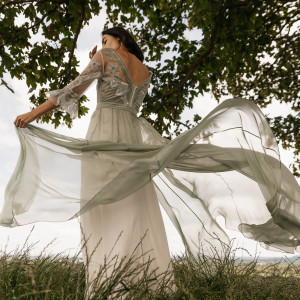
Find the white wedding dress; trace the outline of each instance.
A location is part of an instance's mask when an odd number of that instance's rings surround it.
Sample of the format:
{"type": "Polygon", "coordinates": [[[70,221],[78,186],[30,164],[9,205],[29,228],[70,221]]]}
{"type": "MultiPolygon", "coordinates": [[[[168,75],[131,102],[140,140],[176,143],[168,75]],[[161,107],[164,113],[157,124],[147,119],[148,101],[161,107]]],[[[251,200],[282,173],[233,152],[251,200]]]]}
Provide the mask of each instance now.
{"type": "MultiPolygon", "coordinates": [[[[145,263],[148,258],[153,260],[150,266],[149,272],[153,271],[157,274],[171,268],[170,261],[170,253],[163,221],[153,183],[151,182],[119,202],[96,206],[79,216],[82,229],[81,235],[82,253],[85,263],[89,258],[87,280],[89,285],[95,278],[101,266],[111,261],[110,266],[105,273],[104,280],[110,276],[113,269],[113,265],[117,260],[112,258],[118,255],[118,262],[125,256],[135,255],[139,257],[140,263],[145,263]]],[[[82,75],[86,75],[80,77],[68,86],[67,93],[77,88],[77,94],[81,94],[90,86],[95,77],[99,78],[101,72],[102,82],[98,82],[97,108],[92,115],[87,133],[85,138],[90,141],[102,140],[120,143],[140,144],[144,142],[140,133],[136,126],[136,116],[149,85],[152,74],[138,86],[134,85],[129,73],[118,52],[111,48],[105,48],[95,54],[93,61],[82,75]],[[136,91],[131,94],[131,89],[136,91]]],[[[81,198],[86,199],[97,186],[106,184],[107,173],[111,172],[111,162],[106,171],[104,165],[98,166],[102,169],[100,173],[95,166],[93,160],[82,162],[81,198]]],[[[77,95],[73,108],[64,109],[71,113],[77,114],[77,95]]],[[[52,91],[48,95],[61,95],[61,91],[52,91]]],[[[114,168],[118,168],[118,164],[114,164],[114,168]]],[[[92,154],[97,156],[97,152],[92,154]]]]}
{"type": "MultiPolygon", "coordinates": [[[[104,264],[106,255],[107,262],[117,255],[119,260],[124,256],[129,256],[133,253],[140,257],[140,262],[145,263],[148,257],[153,260],[150,265],[149,273],[156,269],[156,275],[172,267],[170,263],[171,259],[166,234],[157,196],[154,187],[153,182],[150,182],[143,187],[120,201],[109,204],[101,205],[96,206],[81,215],[80,220],[84,235],[82,238],[82,247],[89,236],[86,246],[82,253],[86,262],[87,256],[92,257],[89,263],[89,283],[95,278],[100,266],[104,264]],[[101,242],[97,245],[101,237],[101,242]]],[[[136,129],[135,116],[127,110],[111,108],[106,107],[97,109],[93,113],[89,127],[85,138],[90,141],[95,140],[103,140],[121,143],[142,143],[142,139],[136,129]]],[[[82,164],[82,198],[88,198],[87,196],[95,186],[99,186],[98,182],[106,185],[106,172],[97,172],[94,166],[94,161],[92,160],[82,164]]],[[[113,269],[111,266],[103,279],[109,277],[113,269]]],[[[107,77],[109,86],[114,86],[115,82],[107,77]]],[[[110,172],[111,166],[107,166],[107,172],[110,172]]],[[[142,86],[148,86],[149,80],[142,86]]],[[[114,167],[118,168],[117,163],[114,167]]]]}
{"type": "Polygon", "coordinates": [[[83,229],[82,246],[87,239],[86,249],[82,253],[85,260],[96,249],[91,259],[87,281],[91,282],[107,256],[119,255],[119,259],[132,254],[136,246],[136,254],[149,253],[142,259],[153,258],[151,269],[159,273],[166,271],[171,261],[166,234],[159,206],[160,203],[180,235],[188,253],[196,257],[199,251],[209,252],[211,246],[222,249],[221,243],[229,243],[229,238],[216,221],[217,216],[223,216],[227,228],[240,231],[247,237],[257,241],[264,247],[268,249],[293,253],[300,250],[300,187],[291,172],[281,163],[277,143],[266,119],[257,105],[245,99],[235,98],[222,102],[194,127],[182,133],[171,141],[162,137],[144,118],[137,116],[149,86],[152,74],[136,87],[117,49],[103,48],[96,53],[84,71],[73,81],[62,89],[48,92],[48,96],[61,110],[69,113],[73,119],[77,115],[79,98],[93,82],[97,80],[97,106],[92,115],[85,139],[73,138],[55,133],[30,124],[25,128],[16,127],[21,147],[19,160],[5,191],[5,201],[0,216],[0,225],[11,227],[42,221],[60,222],[79,217],[83,229]]]}

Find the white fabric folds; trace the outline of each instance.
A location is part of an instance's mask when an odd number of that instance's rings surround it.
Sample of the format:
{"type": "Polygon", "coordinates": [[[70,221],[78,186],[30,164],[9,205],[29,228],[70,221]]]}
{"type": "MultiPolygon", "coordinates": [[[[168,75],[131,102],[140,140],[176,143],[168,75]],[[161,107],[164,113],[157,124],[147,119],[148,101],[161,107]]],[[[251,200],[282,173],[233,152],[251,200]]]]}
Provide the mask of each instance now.
{"type": "MultiPolygon", "coordinates": [[[[227,243],[229,238],[216,221],[216,216],[224,216],[227,228],[240,231],[248,238],[254,239],[267,249],[289,252],[299,251],[300,231],[300,187],[293,175],[281,161],[276,140],[261,110],[253,102],[240,98],[233,98],[223,102],[210,112],[199,124],[179,135],[171,141],[164,138],[142,117],[137,117],[126,111],[121,111],[129,119],[123,126],[131,126],[127,131],[134,135],[135,143],[124,143],[116,141],[77,139],[62,135],[31,125],[26,128],[15,128],[20,140],[21,150],[18,162],[5,191],[5,200],[0,217],[1,226],[13,227],[41,221],[57,222],[70,220],[97,206],[116,202],[135,192],[152,181],[159,201],[178,231],[186,247],[192,254],[196,254],[200,248],[209,245],[216,245],[216,237],[227,243]]],[[[112,109],[101,108],[102,118],[108,117],[112,109]]]]}

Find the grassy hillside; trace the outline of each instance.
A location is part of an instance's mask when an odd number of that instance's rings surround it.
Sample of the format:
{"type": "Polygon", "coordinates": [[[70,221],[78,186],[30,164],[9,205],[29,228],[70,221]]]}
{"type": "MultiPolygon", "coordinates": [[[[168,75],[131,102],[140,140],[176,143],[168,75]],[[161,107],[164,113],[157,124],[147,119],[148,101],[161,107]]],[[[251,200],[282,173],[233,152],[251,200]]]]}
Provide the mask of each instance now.
{"type": "MultiPolygon", "coordinates": [[[[285,261],[263,264],[259,263],[258,257],[245,261],[235,257],[235,251],[229,248],[222,255],[216,251],[209,257],[200,254],[197,260],[191,259],[186,253],[172,258],[173,274],[170,270],[160,274],[155,278],[149,273],[147,268],[152,261],[148,261],[143,265],[136,265],[134,256],[115,265],[113,274],[108,280],[102,280],[100,285],[95,282],[94,296],[90,299],[244,299],[300,299],[300,270],[298,262],[285,261]],[[131,280],[138,274],[142,275],[139,280],[131,280]],[[152,283],[158,286],[156,290],[151,290],[152,283]]],[[[78,258],[80,251],[74,257],[64,256],[60,253],[55,255],[46,253],[46,249],[52,242],[36,257],[29,255],[33,245],[27,245],[27,239],[22,247],[17,249],[12,254],[2,250],[0,254],[0,299],[86,299],[85,292],[85,280],[86,270],[82,261],[78,258]]],[[[114,262],[111,261],[99,271],[99,278],[104,275],[105,269],[114,262]]]]}

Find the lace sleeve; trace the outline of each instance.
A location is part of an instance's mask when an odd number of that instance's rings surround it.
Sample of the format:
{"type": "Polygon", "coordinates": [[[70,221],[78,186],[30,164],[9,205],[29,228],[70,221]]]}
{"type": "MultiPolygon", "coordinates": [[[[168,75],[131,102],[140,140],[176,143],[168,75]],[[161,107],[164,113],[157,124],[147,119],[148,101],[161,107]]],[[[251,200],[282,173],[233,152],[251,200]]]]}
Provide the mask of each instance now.
{"type": "Polygon", "coordinates": [[[104,61],[102,53],[102,50],[98,50],[82,73],[71,82],[62,89],[54,90],[46,92],[47,97],[53,104],[58,105],[57,109],[69,113],[72,119],[78,117],[78,100],[91,85],[95,80],[100,78],[104,73],[104,61]]]}

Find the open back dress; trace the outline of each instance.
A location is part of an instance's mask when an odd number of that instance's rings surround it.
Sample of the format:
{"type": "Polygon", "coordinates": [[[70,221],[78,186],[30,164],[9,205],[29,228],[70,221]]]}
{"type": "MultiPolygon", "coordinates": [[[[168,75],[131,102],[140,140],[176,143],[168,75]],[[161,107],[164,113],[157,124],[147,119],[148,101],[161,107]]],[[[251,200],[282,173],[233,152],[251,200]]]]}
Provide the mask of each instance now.
{"type": "Polygon", "coordinates": [[[97,82],[97,101],[85,138],[72,138],[30,124],[25,128],[16,127],[21,147],[20,157],[5,191],[5,200],[0,217],[0,225],[11,227],[43,221],[56,222],[66,221],[78,217],[87,238],[87,253],[91,253],[98,242],[102,239],[92,258],[90,269],[91,279],[104,261],[105,255],[129,255],[135,248],[138,254],[149,251],[149,256],[156,257],[151,266],[160,272],[166,270],[170,257],[166,234],[159,206],[159,202],[178,231],[188,252],[196,257],[198,252],[209,251],[211,246],[221,247],[220,242],[229,243],[229,238],[216,220],[217,216],[223,216],[227,228],[240,231],[246,237],[258,241],[264,248],[292,253],[299,250],[300,234],[300,187],[293,175],[281,161],[276,140],[264,115],[257,105],[246,99],[234,98],[223,101],[195,126],[171,140],[162,137],[145,118],[137,116],[151,81],[152,74],[142,83],[135,85],[126,66],[118,52],[112,48],[103,48],[96,53],[82,73],[63,89],[51,91],[47,94],[60,110],[68,112],[72,118],[77,117],[78,109],[77,101],[93,82],[97,82]],[[136,247],[143,235],[143,241],[136,247]]]}

